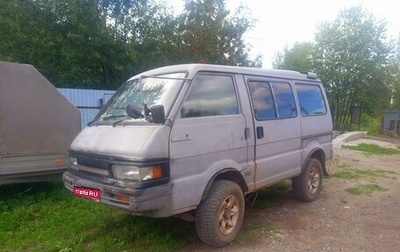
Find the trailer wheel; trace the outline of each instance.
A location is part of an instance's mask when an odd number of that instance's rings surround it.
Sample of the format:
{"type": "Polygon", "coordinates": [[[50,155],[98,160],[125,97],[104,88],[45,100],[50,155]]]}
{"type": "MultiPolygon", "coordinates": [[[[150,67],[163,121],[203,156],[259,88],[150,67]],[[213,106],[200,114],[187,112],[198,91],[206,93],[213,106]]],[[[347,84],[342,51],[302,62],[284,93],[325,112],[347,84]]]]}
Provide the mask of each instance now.
{"type": "Polygon", "coordinates": [[[323,179],[322,165],[321,165],[320,161],[314,158],[310,158],[310,159],[306,167],[299,176],[292,179],[293,192],[296,198],[301,201],[309,202],[313,201],[317,199],[322,189],[323,179]]]}
{"type": "Polygon", "coordinates": [[[209,194],[206,199],[203,200],[198,207],[196,213],[196,230],[200,240],[207,244],[218,247],[222,247],[228,245],[237,237],[242,225],[244,214],[245,206],[243,193],[239,185],[231,181],[225,180],[217,180],[211,188],[209,194]]]}

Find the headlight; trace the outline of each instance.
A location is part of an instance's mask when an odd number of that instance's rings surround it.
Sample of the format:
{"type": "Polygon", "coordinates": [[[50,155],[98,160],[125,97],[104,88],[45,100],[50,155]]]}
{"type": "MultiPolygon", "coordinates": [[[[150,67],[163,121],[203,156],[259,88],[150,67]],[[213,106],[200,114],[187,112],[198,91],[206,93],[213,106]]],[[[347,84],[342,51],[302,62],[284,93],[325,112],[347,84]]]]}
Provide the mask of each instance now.
{"type": "Polygon", "coordinates": [[[162,177],[162,171],[161,167],[157,165],[153,166],[143,167],[134,166],[118,165],[112,165],[112,170],[114,178],[115,178],[123,180],[138,181],[144,181],[158,179],[162,177]]]}

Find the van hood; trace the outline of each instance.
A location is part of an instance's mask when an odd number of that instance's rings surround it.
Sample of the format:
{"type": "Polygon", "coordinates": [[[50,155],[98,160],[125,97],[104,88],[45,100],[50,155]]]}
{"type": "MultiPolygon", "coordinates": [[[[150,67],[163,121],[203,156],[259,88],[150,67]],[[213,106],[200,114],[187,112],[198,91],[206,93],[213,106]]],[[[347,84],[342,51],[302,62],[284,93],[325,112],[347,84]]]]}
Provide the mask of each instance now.
{"type": "Polygon", "coordinates": [[[103,125],[99,126],[93,126],[84,128],[74,140],[71,145],[70,149],[74,151],[91,154],[115,156],[139,161],[157,158],[164,158],[168,157],[168,141],[170,127],[163,125],[130,125],[120,126],[103,125]]]}

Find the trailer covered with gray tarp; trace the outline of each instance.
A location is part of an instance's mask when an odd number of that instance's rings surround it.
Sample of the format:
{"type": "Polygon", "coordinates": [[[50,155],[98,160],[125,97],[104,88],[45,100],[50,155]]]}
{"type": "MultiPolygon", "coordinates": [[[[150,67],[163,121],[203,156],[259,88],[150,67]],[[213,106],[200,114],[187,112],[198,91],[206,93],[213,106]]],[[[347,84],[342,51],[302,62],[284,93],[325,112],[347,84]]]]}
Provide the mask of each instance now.
{"type": "Polygon", "coordinates": [[[70,164],[70,159],[67,155],[67,151],[73,139],[80,132],[80,115],[78,109],[73,105],[32,65],[3,62],[0,61],[0,184],[22,182],[33,182],[61,178],[61,175],[70,164]]]}

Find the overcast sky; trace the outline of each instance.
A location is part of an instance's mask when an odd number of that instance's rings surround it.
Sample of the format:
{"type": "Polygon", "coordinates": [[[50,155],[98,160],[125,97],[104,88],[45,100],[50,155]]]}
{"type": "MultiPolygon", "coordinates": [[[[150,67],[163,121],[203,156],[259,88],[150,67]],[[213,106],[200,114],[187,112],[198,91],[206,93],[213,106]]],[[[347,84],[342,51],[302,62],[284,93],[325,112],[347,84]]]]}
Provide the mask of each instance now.
{"type": "MultiPolygon", "coordinates": [[[[252,14],[258,21],[255,27],[244,36],[245,41],[252,46],[252,53],[263,55],[263,68],[271,68],[274,55],[277,51],[282,51],[286,44],[290,47],[296,42],[313,41],[314,34],[319,24],[324,21],[330,21],[334,20],[341,9],[350,7],[356,5],[361,5],[366,9],[372,12],[377,19],[383,19],[387,21],[388,35],[394,39],[397,39],[400,31],[400,8],[396,1],[390,0],[287,0],[278,0],[273,1],[267,0],[226,0],[227,6],[232,9],[236,7],[242,2],[249,7],[252,14]]],[[[178,11],[182,10],[186,0],[170,0],[168,4],[173,4],[178,11]]]]}

